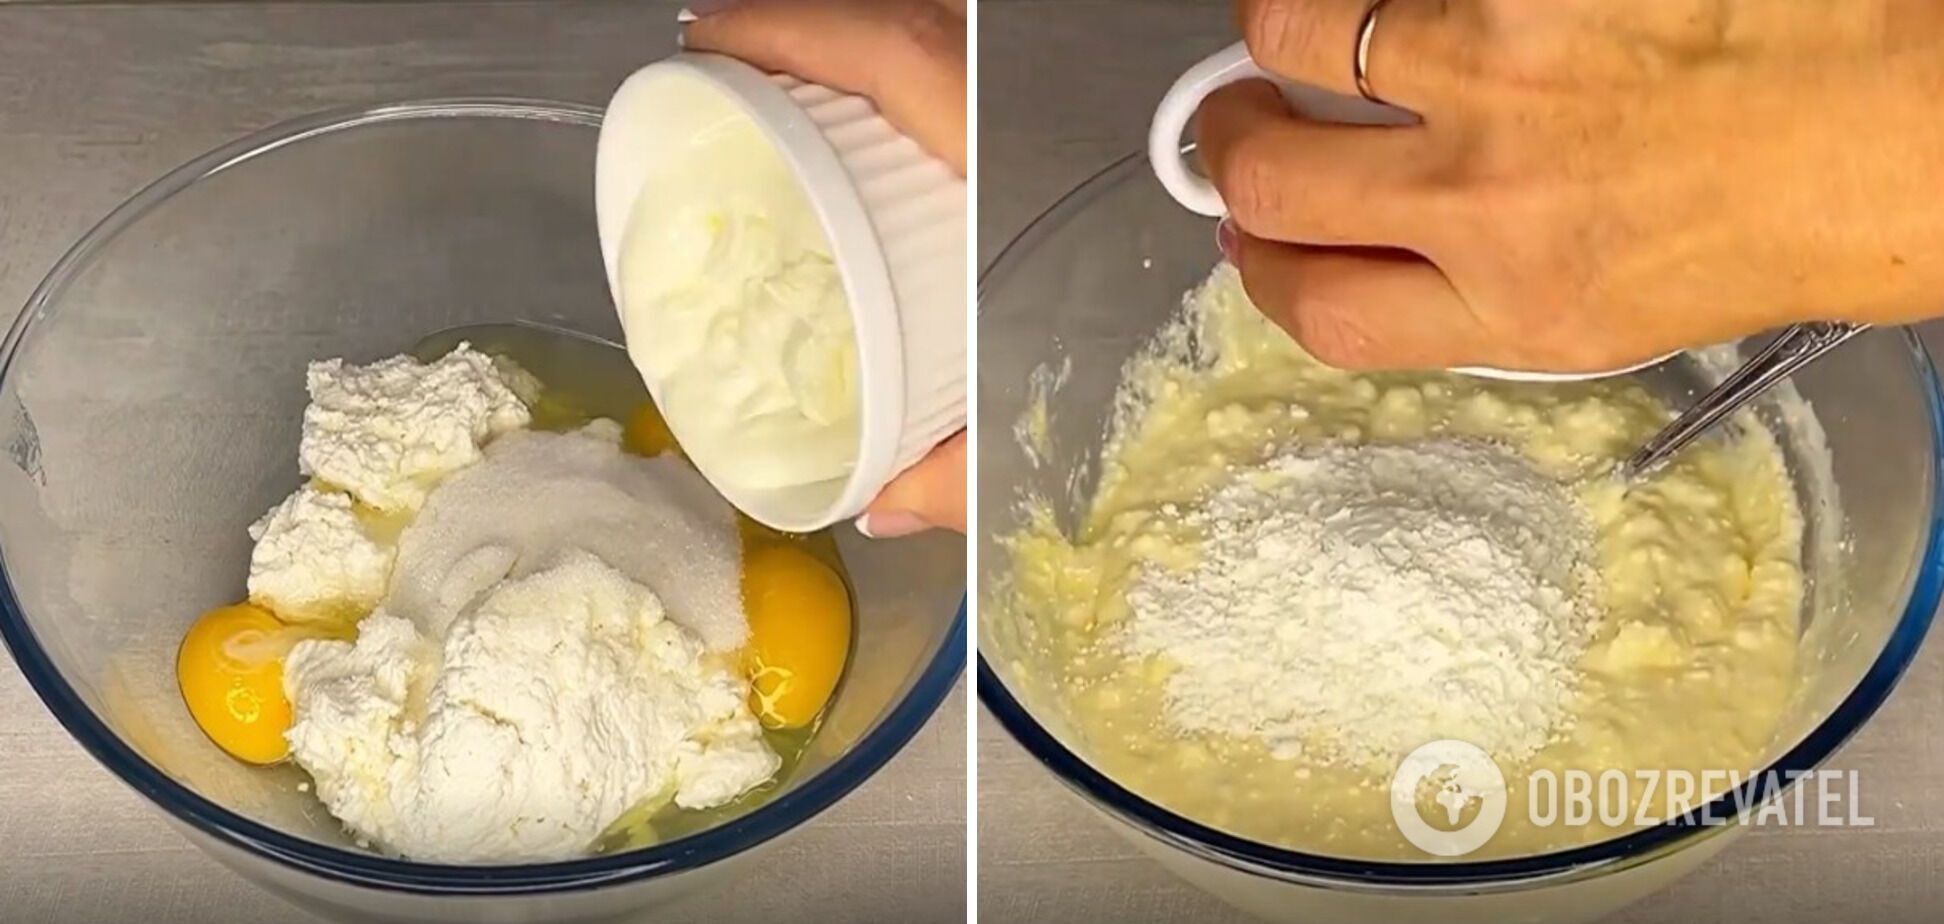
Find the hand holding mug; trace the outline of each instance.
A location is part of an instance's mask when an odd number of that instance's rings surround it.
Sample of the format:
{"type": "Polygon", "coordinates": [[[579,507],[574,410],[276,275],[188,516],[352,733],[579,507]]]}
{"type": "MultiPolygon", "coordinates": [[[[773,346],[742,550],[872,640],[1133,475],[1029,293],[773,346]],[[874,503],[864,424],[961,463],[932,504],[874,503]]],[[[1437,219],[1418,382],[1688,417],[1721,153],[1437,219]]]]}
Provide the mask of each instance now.
{"type": "MultiPolygon", "coordinates": [[[[1896,324],[1934,315],[1944,306],[1944,216],[1930,199],[1943,186],[1944,6],[1917,0],[1868,0],[1831,7],[1777,0],[1641,3],[1595,0],[1238,0],[1247,59],[1200,100],[1195,136],[1200,157],[1232,225],[1226,243],[1253,300],[1321,360],[1345,367],[1489,366],[1570,371],[1623,367],[1680,348],[1725,340],[1788,322],[1823,319],[1896,324]],[[1244,79],[1256,67],[1278,80],[1244,79]]],[[[1208,205],[1188,184],[1169,184],[1187,206],[1208,205]]]]}

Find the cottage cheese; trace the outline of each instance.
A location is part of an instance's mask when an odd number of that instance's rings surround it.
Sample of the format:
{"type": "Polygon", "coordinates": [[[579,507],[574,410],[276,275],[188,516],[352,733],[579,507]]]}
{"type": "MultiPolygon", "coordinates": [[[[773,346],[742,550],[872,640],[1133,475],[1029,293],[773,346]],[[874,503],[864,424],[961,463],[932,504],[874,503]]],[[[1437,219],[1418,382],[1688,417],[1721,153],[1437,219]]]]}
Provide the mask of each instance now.
{"type": "Polygon", "coordinates": [[[589,554],[573,552],[552,568],[500,584],[452,627],[441,646],[423,637],[412,623],[379,611],[362,624],[357,642],[301,642],[287,659],[286,684],[298,714],[289,735],[294,758],[313,773],[319,795],[337,818],[385,848],[417,859],[452,862],[517,862],[561,859],[579,854],[628,810],[661,796],[686,809],[719,806],[768,779],[780,766],[745,703],[746,684],[726,659],[708,652],[695,635],[668,620],[658,596],[589,554]]]}
{"type": "Polygon", "coordinates": [[[370,537],[356,513],[351,496],[310,482],[297,490],[248,529],[256,543],[251,554],[247,584],[250,599],[290,621],[352,620],[371,611],[385,594],[394,556],[393,548],[370,537]]]}
{"type": "Polygon", "coordinates": [[[440,360],[427,364],[402,355],[364,366],[351,366],[336,358],[310,364],[306,379],[311,402],[305,411],[299,455],[302,472],[348,491],[358,500],[383,512],[415,511],[438,480],[479,460],[482,445],[498,434],[529,425],[531,418],[527,407],[491,358],[463,344],[440,360]]]}
{"type": "Polygon", "coordinates": [[[623,453],[618,424],[599,420],[572,434],[524,431],[539,384],[523,372],[463,346],[434,364],[398,357],[360,368],[334,360],[312,364],[301,454],[311,480],[252,527],[251,597],[286,618],[362,618],[355,641],[309,640],[295,644],[284,664],[284,686],[294,714],[287,736],[293,760],[312,776],[319,799],[363,842],[415,859],[446,862],[554,861],[584,854],[620,818],[665,804],[698,810],[724,805],[771,778],[781,765],[746,702],[748,686],[732,656],[748,633],[739,598],[737,533],[733,513],[696,473],[675,459],[641,459],[623,453]],[[374,536],[365,520],[386,523],[386,537],[374,536]]]}

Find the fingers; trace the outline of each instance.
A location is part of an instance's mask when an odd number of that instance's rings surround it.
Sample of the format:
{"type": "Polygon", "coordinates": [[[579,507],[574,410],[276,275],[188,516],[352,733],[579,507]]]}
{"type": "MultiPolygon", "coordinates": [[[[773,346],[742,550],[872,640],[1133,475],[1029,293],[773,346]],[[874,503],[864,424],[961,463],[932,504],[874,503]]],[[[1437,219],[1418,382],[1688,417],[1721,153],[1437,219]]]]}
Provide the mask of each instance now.
{"type": "Polygon", "coordinates": [[[880,539],[907,535],[933,528],[946,528],[962,534],[965,530],[967,496],[966,485],[967,441],[965,431],[960,431],[886,486],[857,521],[857,528],[867,536],[880,539]]]}
{"type": "Polygon", "coordinates": [[[1330,366],[1349,369],[1438,369],[1491,362],[1497,340],[1477,319],[1451,284],[1434,265],[1413,254],[1395,251],[1323,249],[1272,242],[1242,234],[1227,242],[1252,302],[1300,343],[1308,353],[1330,366]]]}
{"type": "Polygon", "coordinates": [[[967,157],[966,34],[964,20],[945,3],[928,0],[741,0],[726,6],[695,5],[698,20],[686,26],[685,48],[726,54],[771,71],[781,72],[870,98],[890,123],[963,175],[967,157]]]}
{"type": "Polygon", "coordinates": [[[1217,236],[1224,256],[1238,268],[1250,300],[1316,358],[1336,368],[1399,370],[1474,367],[1562,373],[1607,371],[1648,361],[1695,338],[1665,338],[1638,324],[1608,324],[1609,319],[1549,311],[1533,304],[1507,314],[1504,305],[1470,304],[1435,264],[1409,251],[1310,247],[1262,240],[1234,230],[1224,221],[1217,236]]]}
{"type": "MultiPolygon", "coordinates": [[[[1253,59],[1267,70],[1291,79],[1351,96],[1360,95],[1354,79],[1354,65],[1363,18],[1371,0],[1237,0],[1235,7],[1238,24],[1253,59]]],[[[1450,30],[1438,27],[1445,17],[1446,0],[1391,0],[1378,9],[1367,60],[1369,81],[1379,99],[1415,110],[1436,92],[1426,85],[1428,74],[1421,65],[1433,59],[1431,43],[1450,30]]]]}
{"type": "Polygon", "coordinates": [[[1428,133],[1416,127],[1353,126],[1309,121],[1291,113],[1275,88],[1266,81],[1250,80],[1219,89],[1203,101],[1196,120],[1197,152],[1235,221],[1253,236],[1291,242],[1326,245],[1408,246],[1431,219],[1429,186],[1420,179],[1437,166],[1428,133]]]}

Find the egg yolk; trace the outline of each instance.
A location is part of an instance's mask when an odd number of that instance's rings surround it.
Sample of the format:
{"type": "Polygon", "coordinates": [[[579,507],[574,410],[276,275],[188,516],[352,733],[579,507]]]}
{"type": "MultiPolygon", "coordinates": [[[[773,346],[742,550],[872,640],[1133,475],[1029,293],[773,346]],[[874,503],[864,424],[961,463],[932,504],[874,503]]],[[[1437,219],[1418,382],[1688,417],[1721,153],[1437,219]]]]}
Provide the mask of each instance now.
{"type": "Polygon", "coordinates": [[[626,451],[640,456],[653,457],[672,450],[679,451],[679,447],[668,425],[652,401],[644,401],[629,417],[623,431],[623,446],[626,451]]]}
{"type": "Polygon", "coordinates": [[[268,764],[284,759],[289,750],[284,735],[292,720],[292,710],[283,690],[283,659],[297,635],[267,610],[253,604],[243,603],[211,610],[198,619],[183,639],[177,658],[178,683],[191,716],[208,737],[230,755],[249,763],[268,764]]]}
{"type": "Polygon", "coordinates": [[[775,728],[801,728],[816,720],[833,693],[844,668],[850,641],[850,607],[845,585],[831,568],[801,548],[781,544],[763,544],[745,550],[742,580],[743,599],[751,636],[744,652],[744,666],[751,680],[750,706],[764,726],[775,728]]]}

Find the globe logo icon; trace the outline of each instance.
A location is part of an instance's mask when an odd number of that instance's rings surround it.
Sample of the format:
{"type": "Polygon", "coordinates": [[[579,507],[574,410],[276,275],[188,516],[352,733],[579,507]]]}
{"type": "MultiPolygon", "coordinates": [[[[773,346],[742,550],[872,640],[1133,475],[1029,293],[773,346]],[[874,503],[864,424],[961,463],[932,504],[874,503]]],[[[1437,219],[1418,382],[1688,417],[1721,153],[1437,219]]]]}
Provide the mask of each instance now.
{"type": "Polygon", "coordinates": [[[1392,817],[1407,842],[1436,857],[1456,857],[1471,853],[1489,841],[1504,821],[1508,798],[1505,778],[1491,757],[1475,744],[1453,739],[1441,739],[1421,745],[1403,758],[1390,782],[1392,817]],[[1445,827],[1435,826],[1425,818],[1419,802],[1427,781],[1436,787],[1431,799],[1444,815],[1445,827]],[[1469,822],[1463,822],[1468,808],[1477,810],[1469,822]]]}

